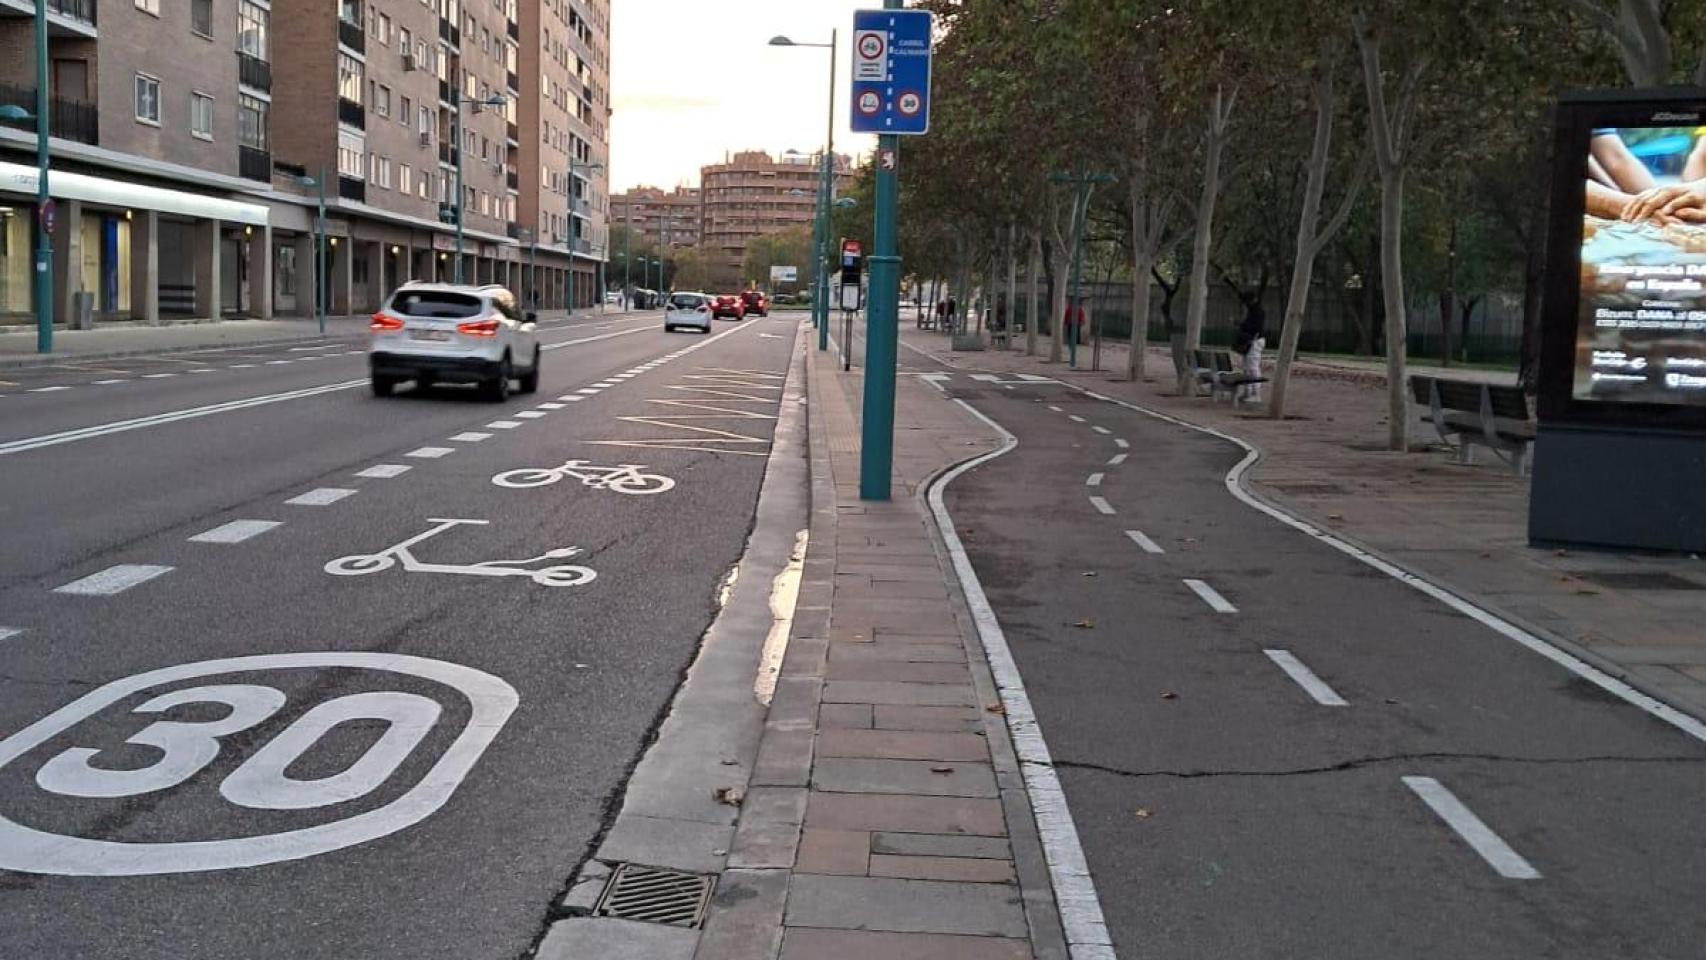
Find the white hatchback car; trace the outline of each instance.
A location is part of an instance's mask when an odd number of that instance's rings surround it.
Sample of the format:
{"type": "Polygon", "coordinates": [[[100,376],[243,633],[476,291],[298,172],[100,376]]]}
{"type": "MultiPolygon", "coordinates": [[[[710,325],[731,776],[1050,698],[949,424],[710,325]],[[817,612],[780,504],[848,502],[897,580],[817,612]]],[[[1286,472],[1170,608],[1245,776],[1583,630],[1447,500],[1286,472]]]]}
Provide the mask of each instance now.
{"type": "Polygon", "coordinates": [[[666,332],[672,332],[678,327],[695,327],[708,334],[712,328],[712,318],[713,300],[708,294],[696,292],[677,292],[671,294],[665,306],[664,328],[666,332]]]}
{"type": "Polygon", "coordinates": [[[371,339],[369,355],[372,390],[376,396],[388,396],[399,382],[412,379],[420,389],[435,383],[476,383],[486,398],[501,402],[509,397],[513,379],[524,394],[537,390],[541,368],[541,352],[536,335],[536,314],[518,312],[514,294],[503,286],[468,286],[410,282],[399,288],[370,322],[371,339]]]}

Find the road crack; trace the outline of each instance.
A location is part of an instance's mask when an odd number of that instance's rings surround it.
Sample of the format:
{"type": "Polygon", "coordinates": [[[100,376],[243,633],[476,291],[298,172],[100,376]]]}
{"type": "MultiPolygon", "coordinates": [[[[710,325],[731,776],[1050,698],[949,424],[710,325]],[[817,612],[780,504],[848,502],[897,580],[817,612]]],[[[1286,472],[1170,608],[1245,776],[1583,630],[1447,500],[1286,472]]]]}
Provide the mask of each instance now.
{"type": "Polygon", "coordinates": [[[1208,779],[1225,778],[1285,778],[1337,773],[1382,766],[1431,761],[1480,761],[1528,765],[1580,765],[1615,763],[1681,765],[1706,763],[1706,757],[1639,757],[1600,755],[1583,757],[1522,757],[1483,753],[1419,752],[1356,758],[1329,765],[1275,770],[1132,770],[1106,765],[1070,760],[1056,760],[1052,766],[1058,770],[1083,770],[1130,778],[1208,779]]]}

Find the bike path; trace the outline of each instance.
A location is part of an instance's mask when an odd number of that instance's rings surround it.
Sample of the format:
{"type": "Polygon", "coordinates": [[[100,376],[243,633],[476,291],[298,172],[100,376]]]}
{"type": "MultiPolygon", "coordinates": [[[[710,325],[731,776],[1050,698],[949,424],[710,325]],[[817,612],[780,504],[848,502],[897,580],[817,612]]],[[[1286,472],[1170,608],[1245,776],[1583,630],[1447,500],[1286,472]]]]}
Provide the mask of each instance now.
{"type": "MultiPolygon", "coordinates": [[[[317,472],[309,456],[289,482],[154,529],[0,589],[0,624],[24,629],[7,639],[0,730],[11,737],[113,680],[221,658],[320,655],[309,667],[276,660],[234,664],[207,678],[175,678],[122,696],[0,766],[0,815],[50,837],[26,842],[0,825],[0,856],[29,861],[38,872],[0,871],[0,926],[19,955],[116,958],[313,956],[507,958],[524,955],[591,840],[715,611],[718,584],[743,551],[793,338],[761,339],[762,322],[718,327],[726,339],[663,335],[614,373],[638,372],[591,394],[550,374],[551,389],[505,405],[465,406],[432,437],[376,427],[370,413],[451,408],[447,401],[343,395],[337,418],[368,439],[365,461],[348,454],[317,472]],[[284,701],[264,720],[221,737],[212,761],[176,784],[129,792],[185,758],[197,725],[228,720],[225,708],[201,701],[136,713],[155,694],[213,684],[244,704],[284,701]],[[517,490],[492,483],[495,474],[580,460],[639,464],[676,482],[667,493],[628,496],[571,480],[517,490]],[[181,867],[219,856],[277,857],[276,861],[228,870],[62,877],[50,869],[79,855],[51,837],[174,845],[161,854],[116,847],[105,868],[120,874],[148,857],[181,867]],[[54,589],[121,565],[172,568],[115,594],[65,594],[54,589]],[[533,560],[525,566],[587,566],[598,575],[580,586],[551,586],[527,576],[467,572],[478,565],[533,560]],[[351,823],[379,824],[399,805],[425,817],[362,842],[308,855],[310,836],[346,840],[351,823]],[[237,544],[191,540],[244,519],[282,523],[237,544]],[[70,777],[39,776],[48,761],[78,746],[104,751],[70,777]],[[328,562],[385,555],[395,563],[357,577],[328,574],[328,562]],[[160,719],[182,725],[160,748],[122,745],[160,719]],[[313,490],[356,490],[322,507],[287,503],[313,490]],[[464,520],[410,547],[412,565],[392,549],[450,519],[464,520]],[[654,402],[712,395],[727,413],[654,402]],[[424,675],[409,657],[454,665],[447,676],[424,675]],[[455,789],[435,808],[416,791],[449,783],[455,789]],[[705,442],[746,438],[737,454],[705,442]],[[453,452],[411,458],[431,446],[453,452]],[[662,364],[654,359],[704,344],[662,364]]],[[[270,443],[282,455],[307,440],[269,423],[270,443]]],[[[615,341],[638,354],[646,335],[615,341]]]]}
{"type": "Polygon", "coordinates": [[[1234,500],[1222,481],[1244,452],[1223,441],[1049,384],[982,383],[956,371],[939,383],[1016,434],[1017,448],[954,481],[946,501],[1006,637],[1056,763],[1120,957],[1689,957],[1706,927],[1690,896],[1706,879],[1694,840],[1706,824],[1695,798],[1706,784],[1706,751],[1699,742],[1413,589],[1234,500]],[[1432,779],[1502,843],[1471,846],[1406,777],[1432,779]],[[1326,706],[1267,653],[1281,650],[1345,705],[1326,706]]]}

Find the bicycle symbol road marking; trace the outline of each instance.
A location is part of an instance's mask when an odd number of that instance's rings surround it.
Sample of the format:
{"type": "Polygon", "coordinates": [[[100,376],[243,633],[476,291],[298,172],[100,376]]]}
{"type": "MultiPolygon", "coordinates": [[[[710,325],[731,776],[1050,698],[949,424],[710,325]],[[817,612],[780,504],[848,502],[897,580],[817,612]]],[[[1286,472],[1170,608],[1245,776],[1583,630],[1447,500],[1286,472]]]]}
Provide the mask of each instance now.
{"type": "Polygon", "coordinates": [[[551,485],[566,479],[578,479],[584,486],[629,495],[647,495],[664,493],[674,488],[676,481],[664,475],[644,472],[646,466],[629,464],[613,466],[600,466],[584,460],[570,460],[556,468],[526,468],[509,471],[495,475],[491,480],[495,485],[513,489],[525,489],[551,485]]]}
{"type": "Polygon", "coordinates": [[[413,547],[453,527],[463,525],[487,525],[489,521],[472,519],[428,518],[437,526],[378,553],[350,555],[328,562],[324,568],[327,573],[339,576],[360,576],[386,571],[401,562],[404,571],[482,576],[520,576],[529,578],[539,585],[559,587],[581,586],[592,581],[598,576],[592,568],[580,565],[564,564],[535,568],[528,566],[540,561],[566,559],[577,556],[582,552],[580,547],[557,548],[533,558],[509,561],[489,561],[471,564],[445,564],[424,562],[414,556],[413,547]]]}
{"type": "MultiPolygon", "coordinates": [[[[278,713],[289,699],[281,689],[255,681],[255,673],[295,670],[362,670],[426,679],[458,691],[472,707],[462,729],[417,783],[384,805],[313,826],[260,835],[172,842],[121,842],[51,833],[11,820],[0,810],[0,869],[65,876],[137,876],[235,869],[306,858],[374,840],[418,823],[442,808],[502,729],[519,702],[515,689],[495,676],[457,664],[399,654],[326,652],[239,657],[164,668],[112,681],[0,742],[0,771],[55,738],[71,733],[79,739],[38,768],[35,783],[47,793],[69,798],[122,799],[179,788],[214,763],[229,746],[220,739],[249,730],[278,713]],[[150,747],[160,755],[149,767],[121,769],[91,762],[118,745],[84,746],[101,740],[101,723],[79,732],[80,724],[146,690],[230,674],[233,681],[166,690],[129,710],[150,716],[189,704],[218,704],[230,709],[214,721],[158,720],[142,728],[125,742],[150,747]]],[[[346,695],[315,704],[276,736],[254,748],[218,786],[219,796],[236,808],[275,811],[322,809],[366,797],[388,782],[444,718],[440,702],[417,693],[382,689],[346,695]],[[341,723],[370,720],[385,722],[385,732],[341,772],[310,780],[293,778],[286,771],[341,723]]]]}

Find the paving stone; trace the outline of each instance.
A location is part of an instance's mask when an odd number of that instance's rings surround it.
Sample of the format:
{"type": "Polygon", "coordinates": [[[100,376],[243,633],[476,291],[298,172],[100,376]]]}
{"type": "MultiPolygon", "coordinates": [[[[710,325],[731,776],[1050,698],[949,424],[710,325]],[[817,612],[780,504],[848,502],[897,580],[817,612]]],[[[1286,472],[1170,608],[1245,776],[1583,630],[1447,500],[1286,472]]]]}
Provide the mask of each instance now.
{"type": "Polygon", "coordinates": [[[962,635],[957,624],[950,620],[942,624],[936,624],[914,628],[887,626],[874,630],[873,640],[893,644],[962,644],[962,635]]]}
{"type": "Polygon", "coordinates": [[[960,663],[919,663],[900,661],[867,660],[863,661],[842,661],[828,665],[823,675],[828,679],[841,680],[867,680],[921,683],[969,683],[970,675],[962,657],[960,663]]]}
{"type": "Polygon", "coordinates": [[[920,663],[966,663],[965,649],[957,643],[940,642],[934,643],[899,643],[886,641],[879,643],[832,643],[829,647],[829,662],[888,661],[920,663]]]}
{"type": "Polygon", "coordinates": [[[670,926],[607,918],[587,918],[564,919],[551,925],[536,955],[539,960],[689,960],[693,957],[699,937],[699,931],[670,926]]]}
{"type": "Polygon", "coordinates": [[[781,922],[785,907],[789,877],[786,871],[729,869],[718,879],[704,929],[700,935],[694,960],[767,960],[777,956],[784,931],[781,922]]]}
{"type": "Polygon", "coordinates": [[[806,792],[803,788],[754,786],[746,794],[728,860],[729,868],[761,868],[784,869],[793,865],[806,807],[806,792]]]}
{"type": "Polygon", "coordinates": [[[960,732],[981,732],[983,727],[980,709],[973,707],[951,707],[875,705],[873,727],[885,730],[906,730],[960,732]]]}
{"type": "Polygon", "coordinates": [[[835,874],[863,876],[867,873],[871,835],[867,832],[830,829],[808,828],[802,832],[794,869],[802,873],[835,874]]]}
{"type": "Polygon", "coordinates": [[[868,872],[870,876],[941,881],[1013,884],[1015,880],[1013,865],[1010,861],[991,859],[970,859],[881,855],[872,855],[868,872]]]}
{"type": "Polygon", "coordinates": [[[786,931],[780,960],[1031,960],[1032,953],[1027,943],[1021,940],[986,937],[799,928],[791,928],[786,931]]]}
{"type": "Polygon", "coordinates": [[[913,760],[987,762],[990,756],[986,738],[972,733],[957,733],[918,731],[864,730],[835,729],[820,731],[816,750],[818,757],[850,757],[913,760]]]}
{"type": "Polygon", "coordinates": [[[701,873],[712,873],[722,870],[735,827],[728,825],[630,815],[621,815],[597,852],[597,859],[609,862],[629,862],[701,873]]]}
{"type": "Polygon", "coordinates": [[[809,729],[789,729],[773,725],[765,727],[751,779],[753,785],[804,787],[808,782],[813,756],[813,732],[809,729]]]}
{"type": "Polygon", "coordinates": [[[789,640],[780,671],[782,676],[823,676],[826,668],[827,649],[829,642],[825,639],[798,637],[789,640]]]}
{"type": "Polygon", "coordinates": [[[997,837],[1005,836],[1005,820],[1000,802],[994,799],[898,795],[829,793],[813,791],[808,794],[807,827],[849,830],[971,835],[997,837]]]}
{"type": "Polygon", "coordinates": [[[956,934],[1021,938],[1028,932],[1017,889],[1003,885],[806,874],[796,873],[791,881],[785,923],[789,926],[956,934]]]}
{"type": "Polygon", "coordinates": [[[863,703],[920,706],[974,706],[978,703],[975,692],[969,684],[924,684],[878,681],[849,681],[825,681],[822,700],[831,703],[863,703]]]}
{"type": "Polygon", "coordinates": [[[780,676],[777,681],[766,722],[775,726],[799,726],[808,728],[815,724],[822,687],[822,679],[815,677],[780,676]]]}
{"type": "Polygon", "coordinates": [[[811,784],[814,790],[850,793],[880,793],[967,797],[994,797],[998,795],[996,782],[991,766],[986,763],[903,760],[822,758],[813,766],[811,784]]]}
{"type": "Polygon", "coordinates": [[[819,728],[843,728],[868,729],[873,726],[873,706],[868,704],[824,704],[819,711],[819,728]]]}
{"type": "Polygon", "coordinates": [[[890,855],[997,859],[1011,859],[1011,849],[1007,840],[999,837],[954,836],[913,833],[874,833],[871,838],[871,852],[890,855]]]}

